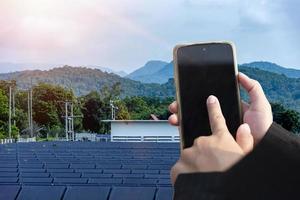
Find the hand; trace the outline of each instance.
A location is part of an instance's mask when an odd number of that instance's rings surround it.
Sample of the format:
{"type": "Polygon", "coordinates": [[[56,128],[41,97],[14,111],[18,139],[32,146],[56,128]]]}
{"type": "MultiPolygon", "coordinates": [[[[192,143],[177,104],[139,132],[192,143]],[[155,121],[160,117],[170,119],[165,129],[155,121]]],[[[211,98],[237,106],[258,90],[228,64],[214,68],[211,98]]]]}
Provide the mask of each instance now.
{"type": "Polygon", "coordinates": [[[243,88],[247,91],[250,98],[250,105],[242,101],[243,119],[244,122],[249,124],[255,143],[256,145],[264,137],[267,131],[273,122],[273,118],[271,106],[267,99],[259,82],[250,78],[243,73],[239,73],[238,79],[243,88]]]}
{"type": "MultiPolygon", "coordinates": [[[[251,132],[254,138],[254,143],[257,144],[264,136],[271,125],[273,121],[272,112],[271,107],[262,89],[261,85],[257,81],[250,78],[243,73],[239,73],[238,79],[242,87],[247,91],[250,98],[250,105],[242,101],[243,118],[243,122],[248,124],[250,126],[251,132]]],[[[169,117],[169,123],[173,125],[179,125],[177,114],[178,112],[178,106],[175,100],[169,107],[170,112],[175,113],[169,117]]]]}
{"type": "Polygon", "coordinates": [[[236,142],[235,140],[228,130],[221,109],[218,99],[214,96],[210,96],[207,100],[207,106],[210,124],[212,132],[212,136],[204,136],[196,138],[192,147],[188,148],[182,150],[181,155],[179,159],[176,164],[172,167],[171,172],[171,179],[173,184],[174,184],[179,173],[184,173],[201,172],[224,171],[229,168],[241,159],[248,153],[253,149],[253,138],[249,127],[247,124],[243,124],[238,128],[236,136],[236,142]]]}

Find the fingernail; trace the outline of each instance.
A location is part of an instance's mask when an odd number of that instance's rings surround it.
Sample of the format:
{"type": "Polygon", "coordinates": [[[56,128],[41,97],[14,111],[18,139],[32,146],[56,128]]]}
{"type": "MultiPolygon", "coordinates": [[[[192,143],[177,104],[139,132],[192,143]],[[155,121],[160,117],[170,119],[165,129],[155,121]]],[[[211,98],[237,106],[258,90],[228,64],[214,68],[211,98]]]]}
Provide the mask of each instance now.
{"type": "Polygon", "coordinates": [[[247,75],[241,72],[239,72],[240,76],[245,76],[243,77],[249,78],[247,75]]]}
{"type": "Polygon", "coordinates": [[[207,100],[207,103],[210,104],[214,104],[217,100],[217,98],[215,97],[216,96],[210,95],[207,100]]]}

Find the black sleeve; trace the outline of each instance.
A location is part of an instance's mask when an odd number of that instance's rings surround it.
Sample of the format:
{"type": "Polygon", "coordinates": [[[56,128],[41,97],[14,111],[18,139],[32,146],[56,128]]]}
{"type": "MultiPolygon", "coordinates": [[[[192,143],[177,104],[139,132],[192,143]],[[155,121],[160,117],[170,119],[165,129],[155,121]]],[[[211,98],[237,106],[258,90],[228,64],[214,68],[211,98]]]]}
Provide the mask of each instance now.
{"type": "Polygon", "coordinates": [[[216,199],[300,199],[300,139],[296,136],[290,133],[274,122],[269,129],[266,135],[253,151],[229,170],[225,172],[203,173],[182,174],[178,176],[175,185],[174,199],[178,200],[185,199],[187,200],[216,199]]]}

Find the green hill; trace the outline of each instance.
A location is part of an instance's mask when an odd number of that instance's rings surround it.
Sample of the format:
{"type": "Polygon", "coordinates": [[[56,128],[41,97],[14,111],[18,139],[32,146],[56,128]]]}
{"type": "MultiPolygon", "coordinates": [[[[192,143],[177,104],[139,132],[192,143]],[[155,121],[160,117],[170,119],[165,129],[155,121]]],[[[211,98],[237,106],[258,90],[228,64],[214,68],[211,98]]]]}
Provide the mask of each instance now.
{"type": "MultiPolygon", "coordinates": [[[[40,82],[50,83],[72,89],[77,96],[85,95],[92,91],[99,91],[104,85],[111,86],[117,82],[121,83],[121,90],[122,88],[121,97],[130,96],[145,96],[165,98],[166,97],[174,96],[175,94],[174,82],[172,78],[163,84],[153,83],[144,83],[121,77],[112,73],[102,72],[101,70],[81,67],[75,67],[65,66],[60,68],[56,68],[46,71],[37,70],[16,72],[14,73],[0,74],[0,80],[16,80],[19,89],[28,89],[31,83],[36,84],[40,82]]],[[[246,74],[260,82],[269,100],[273,102],[278,102],[289,108],[296,110],[300,113],[300,78],[289,78],[284,75],[266,71],[242,65],[238,68],[246,74]]],[[[163,71],[169,76],[171,75],[173,70],[172,63],[170,63],[160,70],[163,71]]]]}

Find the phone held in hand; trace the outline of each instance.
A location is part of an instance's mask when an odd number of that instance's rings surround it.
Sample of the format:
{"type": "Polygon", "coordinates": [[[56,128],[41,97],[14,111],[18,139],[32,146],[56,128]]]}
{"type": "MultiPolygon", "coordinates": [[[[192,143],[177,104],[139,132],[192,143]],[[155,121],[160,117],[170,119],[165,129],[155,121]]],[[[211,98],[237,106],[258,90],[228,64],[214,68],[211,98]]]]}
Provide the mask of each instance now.
{"type": "Polygon", "coordinates": [[[174,72],[176,88],[176,96],[179,107],[178,113],[180,126],[181,148],[187,148],[192,146],[195,138],[202,136],[206,136],[211,135],[211,132],[206,104],[206,101],[209,95],[213,95],[218,98],[225,118],[228,129],[234,137],[238,128],[242,122],[241,104],[240,100],[239,87],[237,78],[238,72],[234,44],[230,42],[209,42],[205,43],[199,43],[183,45],[178,45],[173,49],[174,65],[174,72]]]}

